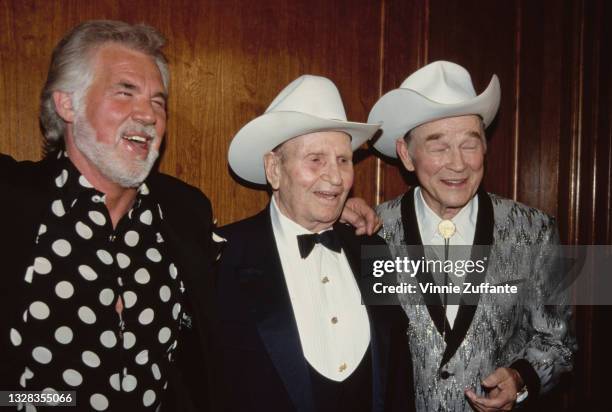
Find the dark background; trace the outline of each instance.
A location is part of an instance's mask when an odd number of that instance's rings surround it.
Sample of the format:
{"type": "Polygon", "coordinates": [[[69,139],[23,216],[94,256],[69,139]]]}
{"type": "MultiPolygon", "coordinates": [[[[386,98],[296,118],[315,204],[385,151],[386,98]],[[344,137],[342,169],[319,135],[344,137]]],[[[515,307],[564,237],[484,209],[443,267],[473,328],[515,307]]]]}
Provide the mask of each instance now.
{"type": "MultiPolygon", "coordinates": [[[[0,0],[0,151],[21,159],[40,159],[41,139],[37,118],[39,93],[45,78],[52,47],[68,29],[83,20],[105,18],[147,23],[160,29],[168,38],[167,54],[171,62],[172,77],[167,140],[161,170],[199,187],[211,198],[220,225],[254,214],[267,203],[267,193],[239,185],[228,173],[226,154],[231,137],[249,120],[262,113],[279,91],[299,74],[308,73],[330,77],[341,91],[350,120],[365,121],[370,108],[382,93],[397,87],[409,73],[438,58],[457,62],[470,70],[477,92],[484,90],[494,72],[500,77],[502,88],[501,109],[493,126],[488,129],[489,145],[485,189],[541,209],[557,217],[562,241],[566,244],[612,244],[612,129],[610,121],[612,1],[600,0],[388,0],[374,1],[344,0],[158,1],[146,0],[50,1],[0,0]]],[[[609,308],[575,307],[574,326],[580,346],[574,374],[535,410],[612,410],[608,403],[612,351],[607,338],[612,312],[609,308]]],[[[363,151],[356,169],[355,193],[375,204],[404,192],[409,184],[396,168],[363,151]]]]}

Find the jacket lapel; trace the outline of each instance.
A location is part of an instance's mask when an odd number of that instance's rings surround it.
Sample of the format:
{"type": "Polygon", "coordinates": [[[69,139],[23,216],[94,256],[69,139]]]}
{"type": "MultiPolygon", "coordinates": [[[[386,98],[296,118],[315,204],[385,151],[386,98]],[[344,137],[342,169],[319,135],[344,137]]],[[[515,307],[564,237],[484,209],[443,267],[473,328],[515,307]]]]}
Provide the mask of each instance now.
{"type": "Polygon", "coordinates": [[[298,331],[274,235],[268,207],[256,217],[256,229],[252,235],[256,237],[251,241],[245,267],[238,269],[241,293],[254,317],[260,337],[297,410],[302,411],[313,411],[312,388],[307,364],[303,354],[298,331]]]}
{"type": "MultiPolygon", "coordinates": [[[[467,303],[463,296],[453,328],[451,328],[445,315],[442,303],[437,293],[424,294],[424,297],[430,316],[441,336],[444,330],[448,331],[445,335],[446,346],[440,366],[446,364],[452,357],[465,337],[475,314],[480,297],[480,294],[471,294],[467,303]]],[[[479,205],[474,240],[473,244],[481,246],[472,248],[471,257],[472,261],[482,259],[488,256],[493,240],[493,229],[494,223],[493,208],[491,200],[484,190],[479,190],[478,195],[479,205]]],[[[415,251],[415,258],[419,259],[424,256],[423,247],[414,205],[414,187],[402,197],[401,210],[406,244],[410,251],[415,251]]],[[[488,267],[488,260],[485,260],[485,269],[481,274],[473,272],[467,275],[465,281],[474,284],[479,284],[484,280],[488,267]]],[[[417,282],[422,283],[434,282],[432,275],[428,271],[417,274],[417,282]]]]}
{"type": "MultiPolygon", "coordinates": [[[[401,214],[406,246],[413,260],[419,260],[425,258],[424,250],[419,229],[414,202],[414,187],[403,196],[401,203],[401,214]]],[[[450,326],[447,320],[443,309],[442,302],[438,293],[424,293],[423,297],[432,320],[440,335],[444,335],[444,330],[451,330],[450,326]]],[[[428,272],[419,272],[416,276],[418,284],[434,284],[433,276],[428,272]]]]}
{"type": "MultiPolygon", "coordinates": [[[[471,255],[471,260],[474,261],[483,259],[485,263],[485,269],[482,273],[472,272],[466,275],[466,282],[473,284],[479,284],[484,281],[488,268],[490,247],[493,243],[493,235],[494,221],[493,208],[491,200],[484,190],[479,190],[478,195],[478,209],[477,220],[474,239],[471,255]]],[[[481,294],[470,294],[468,303],[462,295],[461,302],[453,328],[447,336],[447,345],[440,366],[446,364],[452,357],[465,337],[474,317],[481,294]]]]}

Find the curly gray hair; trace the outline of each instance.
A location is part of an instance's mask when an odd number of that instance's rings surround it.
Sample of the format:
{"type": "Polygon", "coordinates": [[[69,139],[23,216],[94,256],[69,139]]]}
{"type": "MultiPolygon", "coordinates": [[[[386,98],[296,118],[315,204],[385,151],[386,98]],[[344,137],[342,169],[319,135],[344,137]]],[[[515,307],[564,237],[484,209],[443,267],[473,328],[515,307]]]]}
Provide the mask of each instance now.
{"type": "Polygon", "coordinates": [[[46,82],[41,93],[40,102],[40,124],[45,137],[44,152],[48,154],[62,147],[65,130],[65,121],[57,114],[53,97],[53,92],[58,91],[72,93],[75,107],[83,97],[90,84],[93,77],[93,69],[90,64],[93,53],[99,46],[108,43],[116,43],[131,49],[144,53],[153,57],[160,71],[165,89],[168,90],[169,76],[168,63],[161,50],[165,43],[165,38],[153,27],[142,24],[132,25],[121,21],[99,20],[91,20],[83,23],[75,27],[58,43],[53,52],[46,82]]]}

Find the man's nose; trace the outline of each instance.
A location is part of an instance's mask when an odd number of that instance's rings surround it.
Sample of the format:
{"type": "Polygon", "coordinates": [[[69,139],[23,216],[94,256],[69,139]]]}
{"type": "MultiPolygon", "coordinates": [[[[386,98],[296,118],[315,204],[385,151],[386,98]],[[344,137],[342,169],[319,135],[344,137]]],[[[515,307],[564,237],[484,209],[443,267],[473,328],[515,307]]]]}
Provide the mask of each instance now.
{"type": "Polygon", "coordinates": [[[156,121],[155,110],[154,112],[153,103],[147,99],[138,99],[137,100],[133,109],[132,118],[136,121],[144,125],[155,125],[156,121]]]}
{"type": "Polygon", "coordinates": [[[454,171],[463,171],[466,166],[461,150],[458,148],[453,148],[449,150],[447,162],[446,167],[454,171]]]}
{"type": "Polygon", "coordinates": [[[327,163],[326,168],[324,175],[331,184],[336,185],[342,185],[342,176],[340,172],[339,163],[335,160],[334,160],[327,163]]]}

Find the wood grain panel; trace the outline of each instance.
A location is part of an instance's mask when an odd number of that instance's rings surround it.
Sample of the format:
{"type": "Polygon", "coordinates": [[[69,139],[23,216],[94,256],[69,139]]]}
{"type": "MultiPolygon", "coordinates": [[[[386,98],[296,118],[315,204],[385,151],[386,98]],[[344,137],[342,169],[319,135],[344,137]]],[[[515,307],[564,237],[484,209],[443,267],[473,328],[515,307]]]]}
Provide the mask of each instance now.
{"type": "MultiPolygon", "coordinates": [[[[52,48],[66,31],[82,20],[104,18],[147,23],[157,28],[169,38],[166,53],[170,60],[172,76],[170,91],[168,132],[160,169],[199,187],[211,198],[219,223],[224,224],[255,213],[267,203],[267,192],[242,186],[229,175],[226,157],[229,141],[242,125],[263,112],[277,93],[293,79],[304,73],[327,76],[336,83],[343,97],[349,119],[363,122],[378,95],[378,58],[380,23],[380,7],[377,1],[361,1],[357,7],[350,1],[284,1],[278,0],[247,2],[237,0],[219,1],[109,1],[96,2],[74,1],[0,1],[0,104],[7,114],[0,119],[0,150],[21,159],[39,159],[41,142],[37,120],[39,91],[44,81],[52,48]]],[[[375,194],[375,158],[363,151],[357,156],[360,161],[356,168],[355,194],[373,201],[375,194]]]]}

